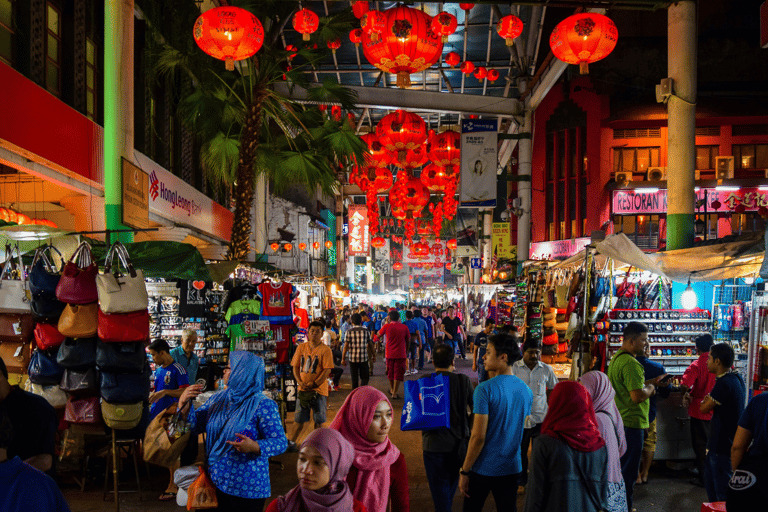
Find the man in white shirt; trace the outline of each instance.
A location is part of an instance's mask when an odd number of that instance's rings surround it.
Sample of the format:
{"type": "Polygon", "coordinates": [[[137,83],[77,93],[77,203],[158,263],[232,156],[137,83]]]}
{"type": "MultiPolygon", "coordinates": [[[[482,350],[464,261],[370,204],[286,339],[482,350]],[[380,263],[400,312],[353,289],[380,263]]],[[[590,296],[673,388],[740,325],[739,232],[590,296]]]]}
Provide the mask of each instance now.
{"type": "Polygon", "coordinates": [[[523,494],[527,483],[528,451],[531,441],[541,433],[541,425],[546,415],[548,408],[548,396],[558,382],[555,372],[551,366],[540,361],[541,353],[541,345],[539,340],[529,340],[523,344],[523,358],[512,365],[513,374],[522,380],[531,390],[533,394],[531,413],[525,420],[521,446],[522,472],[519,479],[518,494],[523,494]]]}

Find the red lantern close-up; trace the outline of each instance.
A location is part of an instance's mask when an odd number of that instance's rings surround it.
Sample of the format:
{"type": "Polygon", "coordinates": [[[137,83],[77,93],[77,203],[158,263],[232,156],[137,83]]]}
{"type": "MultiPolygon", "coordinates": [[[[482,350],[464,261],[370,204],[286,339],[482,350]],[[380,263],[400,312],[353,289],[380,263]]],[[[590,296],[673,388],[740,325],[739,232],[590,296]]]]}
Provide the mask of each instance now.
{"type": "Polygon", "coordinates": [[[495,69],[489,69],[487,75],[487,79],[492,83],[496,81],[499,77],[499,71],[495,69]]]}
{"type": "Polygon", "coordinates": [[[302,242],[298,244],[299,250],[304,251],[306,250],[307,246],[307,244],[302,242]]]}
{"type": "Polygon", "coordinates": [[[557,24],[550,37],[550,46],[553,53],[558,59],[566,63],[579,65],[581,74],[588,74],[588,64],[598,61],[606,57],[612,52],[616,45],[618,37],[618,31],[613,21],[603,15],[595,13],[581,13],[569,17],[557,24]]]}
{"type": "Polygon", "coordinates": [[[206,54],[225,62],[226,70],[234,71],[234,62],[246,59],[257,53],[263,44],[264,36],[263,26],[256,16],[244,9],[236,7],[216,7],[206,11],[198,17],[193,27],[193,34],[195,42],[206,54]]]}
{"type": "Polygon", "coordinates": [[[497,32],[501,37],[505,38],[505,42],[507,46],[511,46],[514,44],[514,40],[521,35],[524,27],[523,22],[517,17],[513,15],[509,15],[503,17],[497,24],[496,28],[497,32]]]}
{"type": "Polygon", "coordinates": [[[436,135],[432,142],[430,149],[429,157],[434,164],[440,167],[455,166],[460,166],[460,146],[461,136],[458,132],[451,130],[447,130],[437,135],[436,135]]]}
{"type": "Polygon", "coordinates": [[[276,242],[274,242],[270,244],[270,248],[274,251],[278,251],[280,244],[276,242]]]}
{"type": "Polygon", "coordinates": [[[392,268],[397,271],[398,271],[402,270],[403,266],[404,265],[400,262],[395,262],[392,266],[392,268]]]}
{"type": "Polygon", "coordinates": [[[419,168],[428,162],[428,155],[425,146],[420,146],[406,151],[401,160],[399,152],[398,156],[392,159],[392,164],[398,167],[412,169],[419,168]]]}
{"type": "Polygon", "coordinates": [[[452,35],[456,31],[457,25],[456,17],[452,14],[445,12],[440,12],[432,18],[431,27],[432,32],[441,36],[443,44],[448,41],[448,36],[452,35]]]}
{"type": "Polygon", "coordinates": [[[315,243],[314,241],[312,245],[315,250],[319,249],[320,245],[320,243],[316,241],[315,243]]]}
{"type": "Polygon", "coordinates": [[[459,5],[462,10],[466,11],[470,11],[475,5],[474,3],[460,3],[459,5]]]}
{"type": "Polygon", "coordinates": [[[719,200],[715,199],[711,204],[712,209],[716,211],[720,209],[722,205],[722,204],[719,200]]]}
{"type": "Polygon", "coordinates": [[[458,53],[454,52],[451,52],[447,54],[445,58],[445,62],[452,68],[454,68],[460,61],[460,57],[458,53]]]}
{"type": "Polygon", "coordinates": [[[373,43],[379,41],[381,36],[387,25],[387,17],[383,12],[376,10],[370,10],[364,14],[361,19],[361,27],[363,31],[373,43]]]}
{"type": "Polygon", "coordinates": [[[350,41],[356,45],[358,48],[361,41],[362,43],[363,33],[362,29],[358,28],[351,31],[350,30],[349,37],[350,41]]]}
{"type": "MultiPolygon", "coordinates": [[[[372,32],[368,32],[364,25],[363,51],[365,56],[372,65],[385,72],[397,74],[397,86],[401,88],[410,87],[410,74],[425,70],[437,62],[442,52],[443,44],[439,36],[430,29],[432,18],[422,11],[401,5],[384,11],[385,22],[380,38],[372,32]]],[[[374,11],[369,11],[363,19],[370,16],[374,11]]]]}
{"type": "Polygon", "coordinates": [[[329,240],[328,239],[325,243],[326,250],[327,249],[331,249],[333,246],[333,242],[329,240]]]}
{"type": "MultiPolygon", "coordinates": [[[[397,181],[389,193],[390,202],[393,206],[393,216],[395,208],[404,213],[406,219],[420,218],[424,208],[429,201],[429,192],[419,180],[414,178],[411,174],[405,171],[400,171],[397,177],[397,181]]],[[[412,231],[415,233],[415,224],[412,231]]]]}
{"type": "Polygon", "coordinates": [[[447,263],[446,262],[445,267],[447,270],[451,270],[451,266],[452,267],[451,263],[447,263]]]}
{"type": "Polygon", "coordinates": [[[422,145],[427,139],[426,125],[423,119],[419,115],[403,110],[398,110],[387,115],[377,124],[376,133],[379,138],[380,143],[390,151],[398,153],[398,159],[402,162],[405,158],[406,151],[414,149],[422,145]]]}
{"type": "Polygon", "coordinates": [[[283,245],[285,250],[286,251],[290,252],[292,250],[293,246],[293,244],[289,243],[287,243],[283,245]]]}
{"type": "Polygon", "coordinates": [[[451,239],[446,242],[447,249],[455,250],[457,247],[457,240],[455,239],[451,239]]]}
{"type": "Polygon", "coordinates": [[[481,66],[476,68],[474,73],[474,77],[479,80],[483,80],[487,75],[487,70],[485,67],[481,66]]]}
{"type": "Polygon", "coordinates": [[[316,13],[306,8],[304,8],[295,13],[293,20],[293,28],[298,32],[302,34],[302,38],[305,42],[310,40],[310,35],[316,31],[319,25],[319,18],[316,13]]]}
{"type": "Polygon", "coordinates": [[[392,158],[392,154],[380,141],[379,137],[374,133],[368,133],[361,136],[361,138],[368,146],[368,153],[365,154],[365,162],[367,167],[387,167],[391,162],[392,158]]]}
{"type": "Polygon", "coordinates": [[[332,50],[332,53],[335,54],[337,49],[339,49],[341,45],[341,39],[339,38],[334,38],[336,39],[329,40],[327,43],[327,47],[332,50]]]}
{"type": "Polygon", "coordinates": [[[467,61],[463,62],[460,69],[461,69],[462,73],[466,75],[472,74],[475,68],[474,64],[470,61],[467,61]]]}
{"type": "Polygon", "coordinates": [[[446,182],[444,169],[433,163],[429,163],[421,172],[420,179],[422,183],[430,192],[443,192],[446,186],[446,182]]]}
{"type": "Polygon", "coordinates": [[[352,1],[352,7],[354,16],[359,19],[363,17],[369,10],[369,1],[352,1]]]}
{"type": "Polygon", "coordinates": [[[341,115],[341,107],[337,105],[333,105],[331,108],[331,114],[332,118],[336,121],[341,121],[342,116],[341,115]]]}
{"type": "Polygon", "coordinates": [[[372,247],[379,248],[383,247],[386,243],[384,238],[382,237],[375,237],[371,240],[370,244],[372,247]]]}

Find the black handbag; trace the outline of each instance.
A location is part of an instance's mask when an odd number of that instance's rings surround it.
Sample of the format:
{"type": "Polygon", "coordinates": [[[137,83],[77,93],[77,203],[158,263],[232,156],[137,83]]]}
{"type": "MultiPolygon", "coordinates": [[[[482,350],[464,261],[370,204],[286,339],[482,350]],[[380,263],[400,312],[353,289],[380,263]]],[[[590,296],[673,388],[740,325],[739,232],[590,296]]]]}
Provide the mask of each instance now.
{"type": "Polygon", "coordinates": [[[125,374],[106,372],[101,372],[100,377],[100,387],[101,397],[108,402],[112,403],[127,404],[132,404],[148,400],[150,389],[150,374],[149,365],[145,364],[143,372],[138,374],[125,374]]]}
{"type": "Polygon", "coordinates": [[[79,370],[95,366],[96,362],[96,346],[97,338],[82,338],[78,339],[72,338],[66,338],[64,342],[60,345],[57,360],[58,364],[66,369],[79,370]]]}
{"type": "Polygon", "coordinates": [[[42,291],[33,296],[30,306],[31,311],[36,320],[48,323],[53,323],[57,322],[66,305],[65,303],[60,301],[56,298],[55,293],[51,293],[42,291]]]}
{"type": "Polygon", "coordinates": [[[56,363],[56,349],[53,349],[49,352],[37,349],[32,353],[28,370],[30,381],[35,384],[48,385],[52,385],[59,384],[63,374],[64,369],[56,363]]]}
{"type": "Polygon", "coordinates": [[[61,389],[69,393],[84,396],[88,396],[97,395],[99,390],[97,371],[95,367],[82,370],[65,369],[60,384],[61,389]]]}
{"type": "Polygon", "coordinates": [[[133,343],[105,343],[100,340],[96,341],[96,364],[101,371],[117,373],[141,373],[147,360],[146,354],[144,346],[141,342],[133,343]]]}
{"type": "Polygon", "coordinates": [[[55,291],[61,276],[61,271],[63,267],[63,259],[61,259],[61,253],[54,246],[48,245],[38,249],[35,254],[29,276],[29,287],[33,296],[42,293],[47,293],[55,296],[55,291]],[[61,267],[57,268],[52,262],[46,253],[52,250],[56,252],[62,261],[61,267]]]}

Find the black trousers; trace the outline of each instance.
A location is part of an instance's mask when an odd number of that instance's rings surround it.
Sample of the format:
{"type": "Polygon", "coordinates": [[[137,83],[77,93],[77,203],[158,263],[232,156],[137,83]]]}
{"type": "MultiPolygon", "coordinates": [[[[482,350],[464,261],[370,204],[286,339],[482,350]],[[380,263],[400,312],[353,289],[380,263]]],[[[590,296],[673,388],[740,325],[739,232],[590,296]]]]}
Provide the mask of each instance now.
{"type": "Polygon", "coordinates": [[[251,499],[238,497],[225,493],[217,488],[217,493],[218,506],[215,510],[222,512],[262,512],[267,498],[255,499],[251,499]]]}
{"type": "Polygon", "coordinates": [[[464,499],[463,508],[463,512],[482,512],[486,500],[489,493],[493,493],[494,499],[498,510],[508,512],[516,512],[517,498],[517,491],[519,474],[492,477],[470,472],[468,493],[470,497],[464,499]]]}
{"type": "Polygon", "coordinates": [[[698,477],[703,483],[704,477],[704,473],[706,454],[706,446],[708,441],[709,425],[710,421],[694,418],[690,418],[690,429],[692,446],[696,459],[696,467],[699,473],[698,477]]]}
{"type": "Polygon", "coordinates": [[[367,361],[365,362],[354,363],[350,362],[350,369],[352,385],[352,389],[356,388],[360,385],[364,386],[368,385],[369,379],[369,364],[367,361]],[[359,382],[360,379],[361,385],[359,382]]]}
{"type": "Polygon", "coordinates": [[[183,450],[180,457],[180,466],[186,466],[193,465],[197,461],[199,448],[199,435],[192,434],[189,439],[187,444],[183,450]]]}
{"type": "Polygon", "coordinates": [[[541,424],[536,424],[535,426],[529,429],[524,429],[522,438],[521,447],[522,472],[519,481],[519,485],[525,486],[527,484],[528,456],[528,450],[532,440],[539,436],[541,432],[541,424]]]}
{"type": "Polygon", "coordinates": [[[331,375],[333,382],[334,386],[338,387],[340,382],[340,379],[343,373],[343,367],[335,366],[331,371],[331,375]]]}

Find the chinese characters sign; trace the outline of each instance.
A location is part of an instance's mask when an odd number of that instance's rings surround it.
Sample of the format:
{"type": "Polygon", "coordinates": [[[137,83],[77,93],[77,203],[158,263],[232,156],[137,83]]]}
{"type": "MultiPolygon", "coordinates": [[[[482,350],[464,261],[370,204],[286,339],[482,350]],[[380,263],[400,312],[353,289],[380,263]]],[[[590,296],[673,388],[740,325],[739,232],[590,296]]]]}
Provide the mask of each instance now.
{"type": "MultiPolygon", "coordinates": [[[[708,213],[731,212],[739,205],[743,205],[747,211],[755,211],[762,206],[768,207],[768,190],[752,187],[743,187],[735,191],[725,191],[712,188],[699,190],[695,193],[697,200],[704,201],[706,192],[706,208],[708,213]],[[716,209],[712,205],[716,201],[721,205],[716,209]]],[[[667,213],[667,190],[663,189],[652,192],[647,192],[636,190],[617,190],[613,192],[612,210],[613,214],[625,215],[667,213]]],[[[697,211],[703,212],[703,209],[697,211]]]]}
{"type": "Polygon", "coordinates": [[[516,259],[516,246],[511,243],[510,234],[510,226],[509,222],[503,222],[499,223],[493,223],[492,226],[493,233],[492,234],[493,250],[496,256],[500,259],[516,259]]]}
{"type": "Polygon", "coordinates": [[[363,205],[350,205],[348,211],[348,217],[349,233],[348,237],[349,249],[349,256],[367,256],[369,252],[369,235],[367,207],[363,205]]]}

